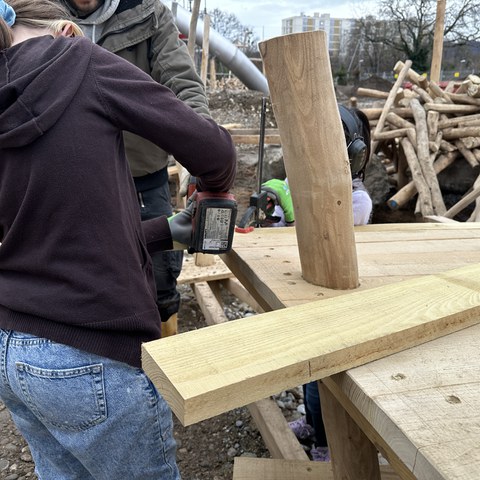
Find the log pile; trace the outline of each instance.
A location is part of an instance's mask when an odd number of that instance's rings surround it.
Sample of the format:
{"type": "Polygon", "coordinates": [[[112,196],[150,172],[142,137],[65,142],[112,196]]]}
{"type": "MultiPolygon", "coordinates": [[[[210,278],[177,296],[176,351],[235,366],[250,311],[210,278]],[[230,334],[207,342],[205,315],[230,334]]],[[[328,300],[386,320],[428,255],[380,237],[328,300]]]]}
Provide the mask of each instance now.
{"type": "Polygon", "coordinates": [[[455,205],[447,211],[441,192],[437,175],[458,159],[463,157],[472,168],[472,175],[478,175],[478,167],[480,163],[480,77],[471,75],[463,82],[452,82],[443,90],[438,84],[420,75],[411,68],[411,61],[396,63],[394,70],[399,76],[389,93],[359,88],[356,95],[385,99],[383,107],[362,109],[368,116],[372,126],[372,152],[381,153],[390,161],[387,171],[394,176],[398,192],[387,201],[390,208],[397,209],[403,206],[418,193],[416,212],[425,217],[434,216],[452,218],[475,200],[478,204],[468,221],[480,221],[480,176],[470,191],[455,205]],[[402,88],[407,81],[411,83],[411,89],[402,88]]]}

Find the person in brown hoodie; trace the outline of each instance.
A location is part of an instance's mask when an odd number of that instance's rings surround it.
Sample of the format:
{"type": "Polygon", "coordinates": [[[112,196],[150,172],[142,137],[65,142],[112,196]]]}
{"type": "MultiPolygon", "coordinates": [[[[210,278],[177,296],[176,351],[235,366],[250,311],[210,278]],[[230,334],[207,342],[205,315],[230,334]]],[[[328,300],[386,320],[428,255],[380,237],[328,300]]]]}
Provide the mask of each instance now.
{"type": "Polygon", "coordinates": [[[232,186],[236,168],[235,150],[230,135],[209,118],[201,116],[136,67],[78,35],[73,24],[62,20],[67,17],[62,7],[50,0],[0,0],[0,396],[30,447],[39,479],[178,479],[170,409],[141,369],[140,344],[160,337],[160,322],[150,252],[172,248],[173,242],[188,243],[191,226],[188,212],[141,222],[132,178],[125,155],[122,131],[128,131],[144,137],[175,156],[197,179],[198,191],[226,192],[232,186]]]}

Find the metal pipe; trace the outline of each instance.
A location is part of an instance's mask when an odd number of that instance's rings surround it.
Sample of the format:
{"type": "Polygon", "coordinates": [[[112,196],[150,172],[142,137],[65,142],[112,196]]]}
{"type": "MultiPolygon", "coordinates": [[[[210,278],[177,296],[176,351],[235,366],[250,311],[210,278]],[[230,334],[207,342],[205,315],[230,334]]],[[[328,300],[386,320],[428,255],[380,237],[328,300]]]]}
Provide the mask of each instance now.
{"type": "MultiPolygon", "coordinates": [[[[211,54],[219,58],[219,60],[233,72],[246,87],[252,90],[256,90],[268,95],[269,92],[267,80],[260,70],[251,62],[249,58],[227,39],[210,27],[209,49],[211,54]]],[[[177,3],[179,2],[172,2],[172,10],[177,27],[181,33],[188,36],[189,32],[190,18],[191,14],[177,3]]],[[[195,43],[201,47],[203,40],[203,21],[198,19],[195,43]]]]}

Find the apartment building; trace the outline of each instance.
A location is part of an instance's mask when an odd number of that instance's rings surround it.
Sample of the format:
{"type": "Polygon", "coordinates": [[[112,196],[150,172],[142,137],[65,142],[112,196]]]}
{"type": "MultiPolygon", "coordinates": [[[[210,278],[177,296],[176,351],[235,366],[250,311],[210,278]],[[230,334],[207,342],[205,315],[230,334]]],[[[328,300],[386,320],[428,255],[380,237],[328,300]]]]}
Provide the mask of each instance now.
{"type": "Polygon", "coordinates": [[[317,12],[312,17],[300,12],[300,15],[287,18],[282,20],[282,34],[287,34],[304,32],[318,30],[324,30],[327,34],[329,45],[329,51],[332,56],[337,56],[344,50],[349,35],[353,30],[356,24],[356,19],[333,18],[328,14],[320,14],[317,12]]]}

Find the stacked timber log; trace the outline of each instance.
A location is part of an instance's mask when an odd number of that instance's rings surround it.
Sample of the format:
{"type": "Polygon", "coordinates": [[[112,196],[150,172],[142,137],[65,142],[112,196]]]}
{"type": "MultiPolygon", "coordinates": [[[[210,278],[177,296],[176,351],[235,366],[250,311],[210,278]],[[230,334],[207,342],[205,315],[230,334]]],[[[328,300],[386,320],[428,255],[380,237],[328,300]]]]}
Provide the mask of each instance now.
{"type": "Polygon", "coordinates": [[[460,158],[464,158],[473,169],[480,165],[480,78],[472,75],[463,82],[452,82],[443,90],[439,85],[414,71],[411,67],[411,61],[397,63],[393,70],[399,75],[390,93],[358,88],[357,95],[368,96],[385,100],[383,107],[363,109],[372,123],[372,151],[383,154],[391,161],[387,171],[395,175],[397,193],[386,202],[393,210],[403,206],[418,193],[416,212],[424,217],[437,216],[452,218],[472,202],[477,200],[477,206],[469,221],[480,221],[480,177],[471,190],[459,202],[447,211],[437,177],[438,174],[460,158]],[[406,81],[411,82],[411,89],[403,88],[406,81]]]}

